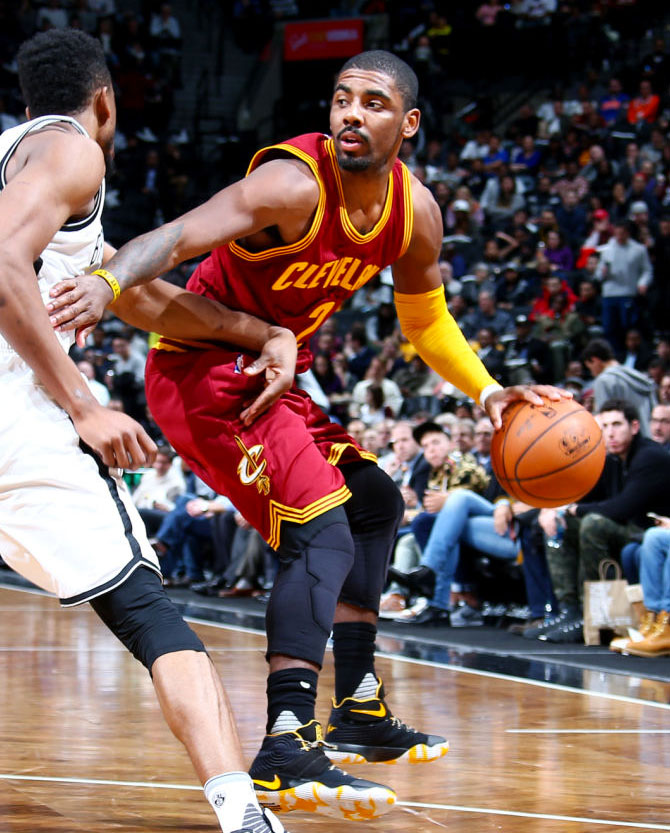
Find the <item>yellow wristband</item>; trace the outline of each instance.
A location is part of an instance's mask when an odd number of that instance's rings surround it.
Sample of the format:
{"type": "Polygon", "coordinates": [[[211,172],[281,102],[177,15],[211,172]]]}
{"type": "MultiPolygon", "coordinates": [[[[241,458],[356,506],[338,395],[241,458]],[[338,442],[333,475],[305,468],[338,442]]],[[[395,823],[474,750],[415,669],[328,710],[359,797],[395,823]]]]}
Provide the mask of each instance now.
{"type": "Polygon", "coordinates": [[[121,288],[118,281],[112,273],[104,269],[99,269],[92,272],[91,274],[99,276],[106,282],[113,292],[113,300],[116,301],[119,297],[121,293],[121,288]]]}

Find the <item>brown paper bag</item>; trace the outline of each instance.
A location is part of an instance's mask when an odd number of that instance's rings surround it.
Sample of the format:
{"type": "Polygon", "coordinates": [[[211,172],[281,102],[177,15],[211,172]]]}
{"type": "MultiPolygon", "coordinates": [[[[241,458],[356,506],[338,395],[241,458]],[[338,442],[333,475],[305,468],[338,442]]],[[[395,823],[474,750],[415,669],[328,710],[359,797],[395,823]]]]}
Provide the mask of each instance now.
{"type": "Polygon", "coordinates": [[[611,560],[602,560],[599,566],[600,581],[584,581],[584,641],[586,645],[599,645],[601,641],[600,629],[612,630],[621,635],[627,635],[629,626],[635,626],[635,618],[633,609],[627,593],[628,583],[623,579],[620,564],[611,560]],[[606,579],[609,571],[613,572],[614,579],[606,579]]]}

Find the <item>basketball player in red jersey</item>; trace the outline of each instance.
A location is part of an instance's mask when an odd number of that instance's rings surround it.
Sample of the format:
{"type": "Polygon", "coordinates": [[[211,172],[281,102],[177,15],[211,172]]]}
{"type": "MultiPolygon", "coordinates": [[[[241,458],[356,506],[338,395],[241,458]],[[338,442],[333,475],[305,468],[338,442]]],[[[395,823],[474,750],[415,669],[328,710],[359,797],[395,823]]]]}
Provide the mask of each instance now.
{"type": "MultiPolygon", "coordinates": [[[[270,599],[267,616],[269,674],[267,735],[250,771],[262,801],[286,810],[299,809],[356,818],[373,817],[389,810],[396,798],[390,788],[353,778],[330,764],[328,758],[350,763],[405,759],[414,762],[438,759],[449,749],[444,738],[412,730],[392,716],[373,665],[378,604],[403,504],[396,486],[359,445],[320,411],[303,392],[294,387],[254,423],[238,415],[260,384],[240,373],[246,353],[231,346],[164,339],[149,359],[146,378],[149,405],[163,431],[194,471],[219,492],[225,493],[277,551],[281,566],[270,599]],[[314,713],[317,676],[332,627],[336,690],[324,744],[314,713]]],[[[129,293],[142,292],[140,285],[184,260],[214,249],[190,279],[189,289],[293,330],[299,343],[298,370],[309,366],[308,338],[355,290],[392,263],[398,317],[403,331],[431,367],[484,406],[496,427],[507,404],[522,398],[541,405],[540,393],[557,400],[563,394],[553,387],[501,387],[487,373],[448,314],[438,264],[442,235],[440,212],[429,191],[396,159],[401,143],[418,131],[417,80],[411,68],[390,53],[373,51],[349,59],[337,78],[331,109],[331,137],[320,134],[301,136],[256,153],[245,179],[226,188],[202,206],[121,248],[107,266],[109,275],[67,281],[54,290],[51,308],[53,326],[87,331],[113,297],[108,282],[129,293]]]]}

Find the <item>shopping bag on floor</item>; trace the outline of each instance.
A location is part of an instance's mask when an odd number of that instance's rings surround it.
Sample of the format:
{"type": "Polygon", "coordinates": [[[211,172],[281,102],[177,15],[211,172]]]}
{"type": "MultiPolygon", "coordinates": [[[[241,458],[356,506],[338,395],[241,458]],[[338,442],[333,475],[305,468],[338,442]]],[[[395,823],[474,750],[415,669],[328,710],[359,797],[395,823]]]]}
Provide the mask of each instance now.
{"type": "Polygon", "coordinates": [[[601,641],[601,630],[612,630],[621,635],[627,635],[629,626],[634,626],[635,620],[633,608],[627,592],[628,582],[622,578],[621,566],[613,560],[602,560],[599,565],[599,581],[584,581],[584,641],[586,645],[599,645],[601,641]],[[611,574],[613,578],[607,578],[611,574]]]}

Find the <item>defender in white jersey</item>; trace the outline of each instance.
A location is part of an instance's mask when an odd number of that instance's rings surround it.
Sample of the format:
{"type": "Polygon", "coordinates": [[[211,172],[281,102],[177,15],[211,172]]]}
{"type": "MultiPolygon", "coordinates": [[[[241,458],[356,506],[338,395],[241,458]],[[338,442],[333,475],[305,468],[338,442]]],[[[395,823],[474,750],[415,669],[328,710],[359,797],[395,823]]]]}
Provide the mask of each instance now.
{"type": "MultiPolygon", "coordinates": [[[[70,335],[54,333],[45,305],[50,287],[64,277],[92,271],[102,265],[105,253],[101,221],[104,192],[105,157],[112,155],[116,113],[111,83],[99,42],[77,30],[52,30],[28,40],[18,52],[19,75],[30,121],[0,135],[0,482],[0,554],[10,566],[69,605],[89,601],[102,620],[150,671],[169,728],[185,745],[221,827],[227,833],[282,831],[279,821],[258,805],[245,765],[227,699],[201,641],[183,621],[162,588],[159,565],[126,488],[118,475],[123,467],[134,468],[151,463],[156,447],[143,429],[128,416],[99,406],[68,354],[70,335]]],[[[130,323],[184,338],[228,340],[262,354],[248,372],[265,372],[270,385],[242,418],[250,420],[290,386],[295,365],[295,340],[291,334],[164,283],[150,293],[142,292],[119,303],[118,314],[130,323]]]]}

